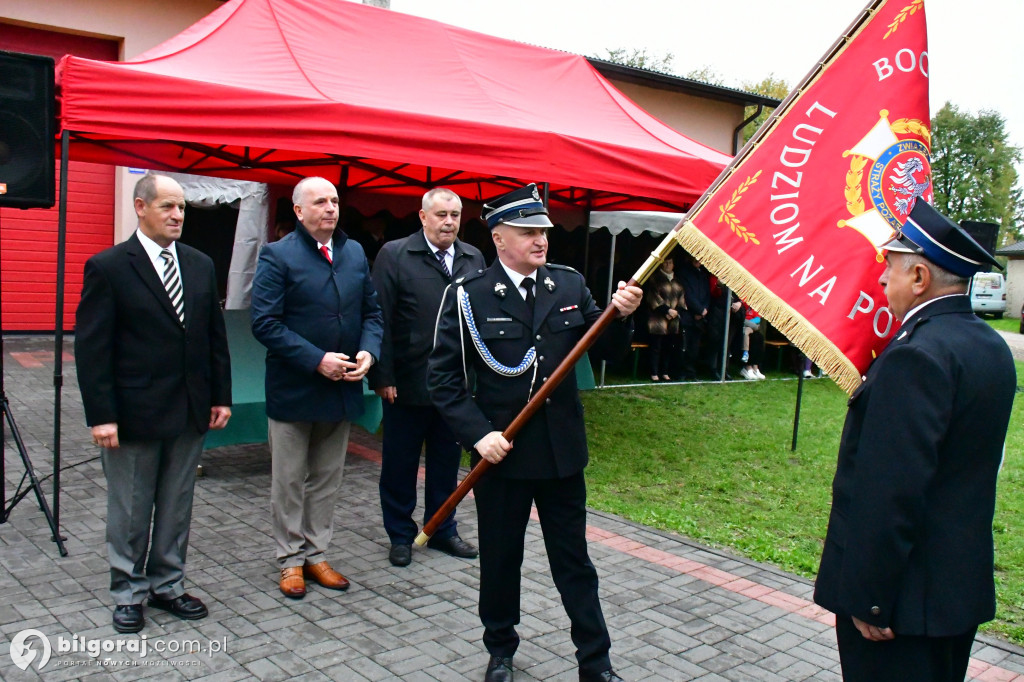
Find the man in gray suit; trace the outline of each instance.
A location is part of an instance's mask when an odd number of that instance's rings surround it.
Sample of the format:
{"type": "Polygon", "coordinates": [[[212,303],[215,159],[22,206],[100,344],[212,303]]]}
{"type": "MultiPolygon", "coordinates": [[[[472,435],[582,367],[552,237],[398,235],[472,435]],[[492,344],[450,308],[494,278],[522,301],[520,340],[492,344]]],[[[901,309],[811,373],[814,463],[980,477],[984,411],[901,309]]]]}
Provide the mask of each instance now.
{"type": "Polygon", "coordinates": [[[93,256],[85,265],[83,290],[76,316],[75,356],[86,418],[95,444],[102,446],[102,462],[108,485],[107,541],[111,570],[111,592],[116,604],[112,623],[117,632],[138,632],[144,625],[142,601],[187,620],[200,619],[208,614],[203,602],[185,593],[183,583],[196,471],[206,430],[224,428],[231,414],[231,379],[228,349],[213,263],[207,255],[180,243],[185,204],[182,186],[166,176],[146,175],[137,184],[133,195],[139,230],[126,241],[93,256]]]}

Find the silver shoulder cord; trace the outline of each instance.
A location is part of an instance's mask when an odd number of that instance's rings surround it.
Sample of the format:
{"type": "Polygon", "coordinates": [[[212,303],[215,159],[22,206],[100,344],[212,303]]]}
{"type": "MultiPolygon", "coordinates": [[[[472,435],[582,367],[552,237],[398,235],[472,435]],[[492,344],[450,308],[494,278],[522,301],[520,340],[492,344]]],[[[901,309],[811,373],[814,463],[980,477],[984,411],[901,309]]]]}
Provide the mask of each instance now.
{"type": "MultiPolygon", "coordinates": [[[[445,289],[437,314],[435,322],[434,342],[433,344],[436,348],[437,342],[439,325],[446,298],[451,288],[450,283],[445,289]]],[[[462,334],[461,311],[460,309],[459,314],[460,342],[463,363],[464,383],[468,391],[469,386],[468,375],[466,368],[464,346],[464,342],[462,334]]]]}
{"type": "MultiPolygon", "coordinates": [[[[520,376],[533,366],[533,373],[527,400],[531,397],[537,374],[536,349],[533,345],[526,353],[520,364],[515,367],[506,366],[497,361],[483,342],[476,326],[469,297],[463,286],[459,286],[457,292],[457,307],[459,311],[460,323],[460,338],[464,344],[463,333],[464,329],[468,331],[473,344],[484,363],[495,372],[504,376],[520,376]]],[[[463,365],[464,375],[468,388],[468,376],[465,363],[465,354],[463,350],[463,365]]]]}

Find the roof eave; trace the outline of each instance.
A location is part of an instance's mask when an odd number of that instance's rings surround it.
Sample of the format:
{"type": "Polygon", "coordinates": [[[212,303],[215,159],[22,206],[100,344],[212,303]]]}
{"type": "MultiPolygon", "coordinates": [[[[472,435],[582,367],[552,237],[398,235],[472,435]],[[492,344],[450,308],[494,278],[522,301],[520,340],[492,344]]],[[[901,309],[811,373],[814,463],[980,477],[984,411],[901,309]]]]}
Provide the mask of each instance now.
{"type": "Polygon", "coordinates": [[[736,89],[719,86],[681,77],[624,65],[591,57],[586,57],[590,64],[606,78],[628,82],[649,87],[747,106],[761,105],[773,108],[781,104],[781,100],[736,89]]]}

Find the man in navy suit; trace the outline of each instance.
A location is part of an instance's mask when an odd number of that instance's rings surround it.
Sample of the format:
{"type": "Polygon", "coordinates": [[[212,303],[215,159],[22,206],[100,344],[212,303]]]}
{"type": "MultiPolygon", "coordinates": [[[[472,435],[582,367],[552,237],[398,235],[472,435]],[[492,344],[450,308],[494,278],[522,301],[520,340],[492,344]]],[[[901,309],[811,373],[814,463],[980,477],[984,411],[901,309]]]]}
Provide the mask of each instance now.
{"type": "Polygon", "coordinates": [[[252,332],[267,349],[265,390],[272,461],[271,506],[281,592],[292,599],[304,596],[306,578],[330,589],[347,590],[350,581],[330,566],[325,555],[332,536],[335,502],[340,488],[351,420],[363,414],[362,379],[381,352],[382,318],[363,248],[339,228],[339,197],[333,185],[325,178],[311,177],[298,182],[293,193],[294,210],[298,220],[295,231],[262,249],[252,287],[252,332]]]}
{"type": "MultiPolygon", "coordinates": [[[[384,334],[380,362],[370,370],[369,383],[383,400],[383,446],[379,488],[385,529],[392,544],[388,558],[395,567],[411,564],[411,545],[419,530],[412,516],[417,500],[417,474],[423,450],[425,467],[424,520],[429,520],[454,490],[462,452],[453,433],[431,402],[426,387],[427,358],[433,346],[434,327],[443,293],[452,280],[482,270],[486,265],[480,250],[458,239],[463,202],[454,192],[444,187],[431,189],[423,197],[419,214],[423,229],[407,237],[386,243],[380,250],[373,267],[373,278],[384,317],[384,334]]],[[[456,557],[476,558],[477,550],[459,537],[454,510],[429,540],[429,546],[456,557]]]]}
{"type": "Polygon", "coordinates": [[[107,544],[111,567],[111,592],[116,604],[112,624],[118,632],[137,632],[144,627],[142,601],[187,620],[206,617],[207,607],[184,591],[183,582],[196,472],[206,430],[224,428],[231,414],[231,376],[227,342],[212,259],[180,242],[185,206],[183,188],[170,177],[149,174],[138,181],[133,194],[139,228],[131,238],[91,257],[85,265],[83,291],[76,315],[75,353],[77,371],[86,417],[94,442],[102,447],[103,469],[108,481],[107,544]]]}
{"type": "Polygon", "coordinates": [[[1016,385],[1015,367],[1005,340],[973,314],[967,291],[970,277],[987,264],[999,264],[960,228],[919,198],[901,232],[886,246],[886,267],[879,281],[901,328],[872,366],[850,400],[833,485],[833,503],[814,596],[815,602],[836,614],[836,630],[844,679],[855,682],[963,681],[977,627],[995,616],[995,601],[992,527],[997,479],[1016,385]]]}

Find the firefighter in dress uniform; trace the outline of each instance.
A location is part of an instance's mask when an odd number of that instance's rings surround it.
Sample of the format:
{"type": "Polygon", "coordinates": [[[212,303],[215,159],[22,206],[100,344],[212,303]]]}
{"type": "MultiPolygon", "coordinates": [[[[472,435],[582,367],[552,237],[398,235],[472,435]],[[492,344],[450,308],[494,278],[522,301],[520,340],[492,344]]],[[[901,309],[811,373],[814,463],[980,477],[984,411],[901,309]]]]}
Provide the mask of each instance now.
{"type": "MultiPolygon", "coordinates": [[[[427,383],[432,400],[476,463],[482,457],[494,464],[475,485],[481,570],[479,611],[484,628],[484,643],[490,655],[485,681],[500,682],[513,679],[512,658],[520,641],[515,629],[520,613],[520,572],[531,505],[536,504],[552,575],[571,623],[571,637],[576,647],[580,680],[619,680],[609,660],[610,641],[598,598],[598,577],[587,551],[585,468],[588,458],[584,419],[574,373],[570,373],[510,444],[501,434],[601,314],[580,274],[571,268],[546,263],[548,215],[533,184],[485,203],[483,217],[491,231],[498,257],[489,268],[455,281],[446,292],[438,318],[434,348],[429,360],[427,383]]],[[[640,304],[642,289],[620,283],[612,301],[620,315],[592,351],[599,354],[628,347],[631,328],[629,316],[640,304]]]]}

